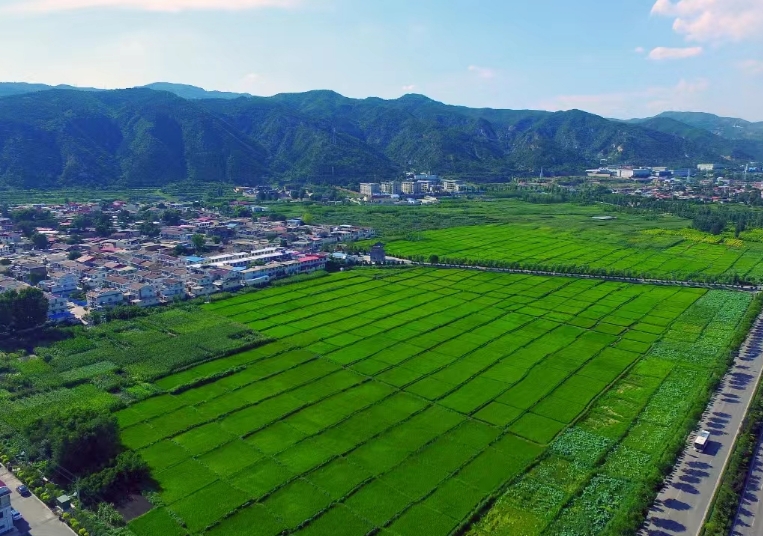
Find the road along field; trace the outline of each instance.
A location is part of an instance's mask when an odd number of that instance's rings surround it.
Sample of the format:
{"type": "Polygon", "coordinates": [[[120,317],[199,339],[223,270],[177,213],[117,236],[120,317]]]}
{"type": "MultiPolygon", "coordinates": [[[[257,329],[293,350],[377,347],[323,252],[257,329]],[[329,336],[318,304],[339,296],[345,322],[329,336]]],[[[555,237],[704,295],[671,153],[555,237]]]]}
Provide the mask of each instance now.
{"type": "Polygon", "coordinates": [[[616,221],[595,221],[589,216],[562,216],[561,220],[570,220],[568,229],[559,225],[559,221],[537,221],[520,223],[457,227],[447,229],[427,231],[387,243],[387,253],[393,256],[426,260],[436,254],[443,263],[513,267],[572,273],[589,273],[641,277],[653,279],[731,282],[735,280],[763,283],[763,246],[755,233],[748,233],[747,240],[711,235],[690,229],[642,229],[625,232],[621,223],[616,221]]]}
{"type": "Polygon", "coordinates": [[[132,405],[118,413],[124,444],[140,452],[153,469],[161,500],[155,509],[129,524],[138,536],[161,534],[277,535],[286,530],[300,534],[361,535],[377,527],[385,534],[442,535],[463,529],[479,534],[608,534],[627,521],[630,508],[644,493],[644,479],[656,470],[666,447],[682,440],[687,411],[705,396],[712,372],[725,361],[728,344],[752,297],[742,293],[455,270],[357,270],[275,288],[207,305],[206,309],[278,340],[255,350],[211,361],[155,382],[166,393],[132,405]],[[492,505],[476,524],[469,524],[492,505]]]}

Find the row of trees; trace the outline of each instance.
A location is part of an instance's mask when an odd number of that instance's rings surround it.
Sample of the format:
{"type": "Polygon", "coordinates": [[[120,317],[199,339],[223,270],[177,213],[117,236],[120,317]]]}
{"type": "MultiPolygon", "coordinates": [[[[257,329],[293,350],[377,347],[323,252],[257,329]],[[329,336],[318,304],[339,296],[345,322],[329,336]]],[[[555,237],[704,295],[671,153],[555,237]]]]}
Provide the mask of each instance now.
{"type": "Polygon", "coordinates": [[[47,320],[49,302],[41,290],[31,287],[27,287],[18,291],[12,290],[0,294],[0,333],[10,334],[19,331],[27,330],[43,325],[47,320]]]}
{"type": "Polygon", "coordinates": [[[491,259],[479,259],[440,257],[435,254],[428,256],[420,255],[407,256],[411,260],[415,262],[438,264],[436,263],[464,266],[468,266],[536,272],[584,275],[595,277],[606,277],[627,280],[639,280],[646,279],[689,282],[719,285],[731,285],[735,286],[757,284],[759,281],[751,281],[738,274],[708,274],[692,272],[688,273],[678,272],[670,274],[669,278],[662,274],[654,274],[650,273],[590,266],[586,265],[562,264],[510,261],[491,259]]]}

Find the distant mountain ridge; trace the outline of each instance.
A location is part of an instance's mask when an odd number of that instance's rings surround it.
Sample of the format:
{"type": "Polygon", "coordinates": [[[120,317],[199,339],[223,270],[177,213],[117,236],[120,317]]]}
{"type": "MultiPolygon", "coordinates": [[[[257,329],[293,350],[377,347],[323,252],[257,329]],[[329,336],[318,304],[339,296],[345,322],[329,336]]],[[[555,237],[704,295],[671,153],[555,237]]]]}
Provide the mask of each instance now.
{"type": "Polygon", "coordinates": [[[664,115],[644,120],[615,121],[577,110],[558,112],[523,110],[477,109],[446,105],[420,95],[406,95],[398,99],[351,99],[329,90],[261,97],[233,93],[209,92],[193,86],[161,83],[125,90],[59,89],[38,85],[0,84],[0,185],[31,188],[84,185],[157,186],[185,180],[258,184],[279,180],[354,185],[360,181],[393,179],[406,169],[432,170],[441,174],[476,181],[504,180],[514,175],[536,175],[542,168],[546,173],[579,174],[604,159],[613,164],[688,166],[698,162],[763,160],[763,142],[753,136],[731,139],[664,115]]]}
{"type": "MultiPolygon", "coordinates": [[[[185,99],[191,100],[212,99],[220,98],[223,99],[233,99],[241,97],[252,97],[252,95],[247,93],[239,93],[216,91],[209,91],[199,87],[191,85],[170,83],[166,82],[158,82],[138,87],[151,89],[159,91],[167,91],[185,99]]],[[[106,91],[101,89],[86,87],[78,87],[67,85],[59,85],[53,86],[45,84],[38,84],[18,82],[0,82],[0,97],[30,93],[58,89],[65,89],[85,91],[106,91]]]]}
{"type": "Polygon", "coordinates": [[[723,117],[712,114],[700,112],[683,112],[667,111],[651,118],[639,119],[633,119],[628,122],[635,124],[643,124],[656,119],[669,119],[680,122],[695,128],[704,130],[721,137],[732,140],[750,140],[763,141],[763,122],[751,122],[739,118],[723,117]]]}
{"type": "Polygon", "coordinates": [[[216,91],[210,91],[196,86],[181,84],[176,84],[164,82],[157,82],[140,87],[161,91],[167,91],[185,99],[193,100],[210,99],[235,99],[241,97],[252,97],[253,95],[246,93],[239,93],[216,91]]]}

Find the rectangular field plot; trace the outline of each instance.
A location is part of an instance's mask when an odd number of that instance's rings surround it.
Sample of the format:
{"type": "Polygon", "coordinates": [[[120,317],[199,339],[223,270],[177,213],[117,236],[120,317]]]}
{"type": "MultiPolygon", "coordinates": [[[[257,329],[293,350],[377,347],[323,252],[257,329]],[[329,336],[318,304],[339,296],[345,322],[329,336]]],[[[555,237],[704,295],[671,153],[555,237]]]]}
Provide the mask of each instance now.
{"type": "Polygon", "coordinates": [[[221,315],[266,331],[278,341],[228,358],[219,368],[210,362],[162,379],[158,385],[165,393],[135,404],[117,414],[126,444],[140,451],[153,470],[165,506],[130,524],[139,530],[178,521],[177,532],[221,534],[367,534],[448,534],[495,494],[520,485],[516,500],[497,503],[504,509],[492,526],[509,534],[515,526],[534,534],[553,524],[569,524],[561,509],[586,481],[587,471],[602,472],[591,482],[624,498],[641,472],[637,466],[660,458],[641,441],[650,427],[667,430],[700,392],[709,368],[721,357],[730,327],[750,302],[748,296],[727,292],[460,270],[397,269],[352,271],[269,289],[209,305],[207,314],[221,315]],[[546,499],[554,505],[537,513],[525,506],[546,499]],[[682,337],[693,337],[693,352],[680,352],[682,337]],[[218,495],[203,512],[197,510],[208,492],[218,495]],[[620,462],[629,464],[622,475],[613,474],[620,462]],[[210,372],[229,371],[210,383],[210,372]]]}
{"type": "MultiPolygon", "coordinates": [[[[735,278],[756,283],[763,281],[763,246],[752,236],[749,241],[711,235],[687,228],[666,229],[657,227],[645,230],[643,221],[631,227],[621,225],[616,221],[593,223],[589,216],[571,215],[526,221],[519,217],[515,222],[497,225],[475,225],[417,232],[417,240],[394,239],[386,244],[387,253],[398,257],[423,260],[437,254],[441,263],[513,267],[531,269],[563,271],[567,273],[589,273],[593,270],[611,275],[641,277],[656,279],[697,281],[706,276],[725,282],[733,282],[735,278]]],[[[558,312],[568,312],[567,307],[561,307],[558,312]]]]}
{"type": "MultiPolygon", "coordinates": [[[[587,408],[571,427],[553,440],[547,452],[529,473],[510,484],[496,504],[468,534],[476,536],[493,533],[508,534],[623,534],[622,525],[634,514],[630,510],[637,497],[649,493],[652,485],[650,476],[664,452],[684,442],[689,408],[707,392],[713,368],[722,367],[737,326],[750,303],[751,295],[720,291],[710,291],[697,300],[687,300],[680,294],[671,299],[669,305],[632,327],[625,337],[646,325],[658,325],[661,317],[673,319],[644,356],[618,350],[606,349],[508,429],[524,437],[543,434],[553,420],[566,421],[583,406],[587,408]],[[618,378],[597,399],[594,394],[597,388],[590,380],[605,384],[614,378],[618,378]],[[531,426],[521,420],[534,413],[548,419],[531,426]],[[606,356],[608,363],[601,361],[606,356]]],[[[488,415],[500,414],[495,408],[488,415]]]]}

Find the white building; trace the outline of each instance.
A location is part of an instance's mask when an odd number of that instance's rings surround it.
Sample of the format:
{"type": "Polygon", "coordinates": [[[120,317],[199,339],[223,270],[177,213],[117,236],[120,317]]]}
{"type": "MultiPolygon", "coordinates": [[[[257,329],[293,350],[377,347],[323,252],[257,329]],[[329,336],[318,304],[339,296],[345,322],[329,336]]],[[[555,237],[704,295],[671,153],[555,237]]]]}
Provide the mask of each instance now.
{"type": "Polygon", "coordinates": [[[158,305],[160,301],[158,294],[153,285],[141,283],[134,283],[129,286],[125,294],[125,298],[130,304],[142,307],[150,307],[158,305]]]}
{"type": "Polygon", "coordinates": [[[11,510],[11,490],[3,485],[0,489],[0,534],[11,531],[14,527],[11,510]]]}
{"type": "Polygon", "coordinates": [[[57,316],[68,312],[68,300],[62,297],[53,295],[54,294],[45,293],[45,296],[48,301],[49,305],[48,310],[48,318],[53,319],[57,316]]]}
{"type": "Polygon", "coordinates": [[[160,288],[160,294],[162,298],[167,301],[172,301],[176,299],[183,299],[185,296],[185,287],[182,281],[177,279],[168,278],[164,280],[160,288]]]}
{"type": "Polygon", "coordinates": [[[67,293],[77,290],[78,279],[74,274],[62,272],[49,274],[49,278],[43,281],[38,284],[39,288],[54,294],[67,293]]]}
{"type": "Polygon", "coordinates": [[[404,181],[401,185],[401,189],[403,194],[413,195],[421,193],[421,183],[416,181],[404,181]]]}
{"type": "Polygon", "coordinates": [[[401,184],[396,181],[385,181],[387,182],[382,182],[380,186],[382,194],[392,195],[396,195],[401,193],[401,184]]]}
{"type": "Polygon", "coordinates": [[[213,284],[218,291],[233,291],[239,289],[243,286],[243,277],[240,271],[229,270],[223,274],[219,274],[219,278],[215,279],[213,284]]]}
{"type": "Polygon", "coordinates": [[[188,293],[193,297],[205,296],[217,292],[217,289],[214,287],[212,278],[205,274],[201,275],[194,275],[188,278],[187,283],[188,293]]]}
{"type": "Polygon", "coordinates": [[[122,304],[124,301],[124,296],[121,290],[113,289],[107,289],[105,290],[87,292],[87,298],[88,306],[92,309],[117,306],[122,304]]]}
{"type": "Polygon", "coordinates": [[[465,185],[462,181],[458,180],[443,180],[442,183],[444,191],[453,193],[457,193],[463,191],[465,187],[465,185]]]}
{"type": "Polygon", "coordinates": [[[205,258],[203,262],[193,266],[196,268],[203,266],[209,266],[219,268],[227,267],[234,268],[243,268],[253,263],[270,261],[284,259],[289,256],[288,252],[283,248],[271,247],[253,251],[228,254],[209,257],[205,258]]]}
{"type": "Polygon", "coordinates": [[[643,179],[650,178],[652,174],[652,170],[645,168],[622,168],[616,170],[616,177],[620,178],[633,179],[643,179]]]}
{"type": "Polygon", "coordinates": [[[381,188],[379,183],[360,183],[360,191],[361,195],[368,197],[372,197],[381,194],[381,188]]]}

